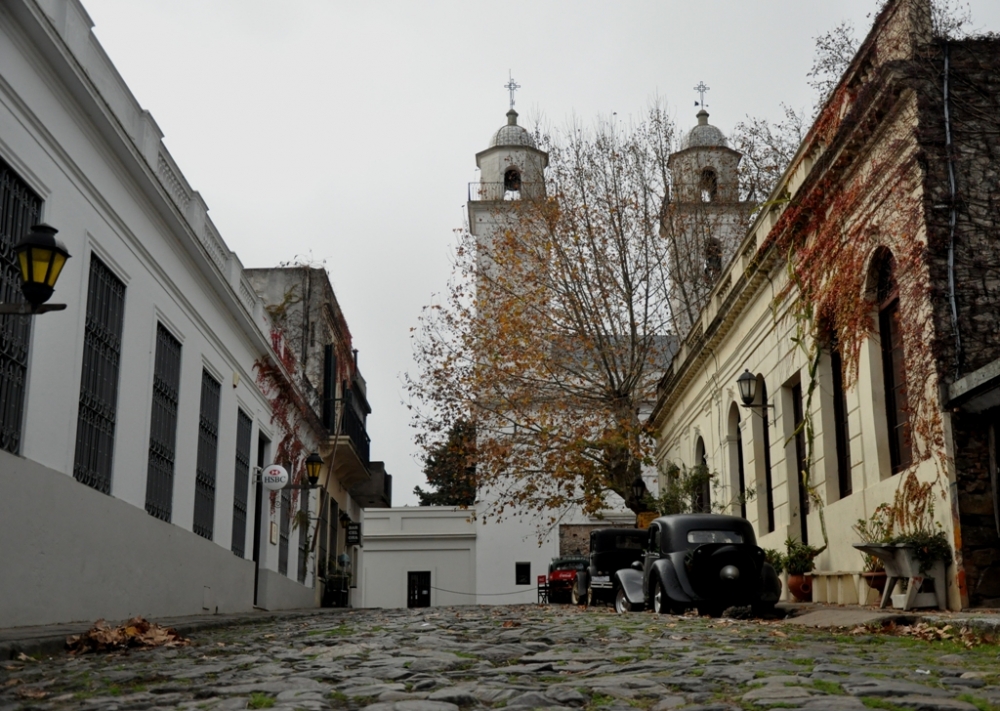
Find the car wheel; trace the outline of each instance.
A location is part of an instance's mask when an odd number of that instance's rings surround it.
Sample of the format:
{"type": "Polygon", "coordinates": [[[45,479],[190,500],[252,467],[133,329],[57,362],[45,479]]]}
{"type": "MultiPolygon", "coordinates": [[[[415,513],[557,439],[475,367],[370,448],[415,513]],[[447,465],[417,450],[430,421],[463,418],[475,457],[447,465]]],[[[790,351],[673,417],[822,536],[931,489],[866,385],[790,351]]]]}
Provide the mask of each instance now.
{"type": "Polygon", "coordinates": [[[592,587],[588,586],[587,591],[586,603],[588,607],[594,606],[594,593],[592,587]]]}
{"type": "Polygon", "coordinates": [[[573,586],[570,597],[572,605],[581,605],[581,599],[577,589],[575,585],[573,586]]]}
{"type": "Polygon", "coordinates": [[[631,605],[623,587],[619,587],[615,599],[615,611],[619,614],[624,614],[631,611],[631,605]]]}
{"type": "Polygon", "coordinates": [[[653,602],[653,611],[657,614],[666,614],[669,610],[669,599],[663,588],[661,581],[657,580],[654,583],[652,600],[653,602]]]}

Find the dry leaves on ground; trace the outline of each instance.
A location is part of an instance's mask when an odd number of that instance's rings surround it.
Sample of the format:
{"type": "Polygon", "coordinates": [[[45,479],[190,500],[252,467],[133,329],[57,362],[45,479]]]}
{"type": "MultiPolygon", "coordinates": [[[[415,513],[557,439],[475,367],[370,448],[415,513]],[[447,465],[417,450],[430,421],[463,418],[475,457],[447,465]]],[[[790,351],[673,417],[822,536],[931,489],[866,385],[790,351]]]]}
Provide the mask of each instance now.
{"type": "Polygon", "coordinates": [[[919,622],[912,625],[898,625],[891,621],[884,625],[867,625],[855,627],[851,632],[852,635],[872,634],[883,634],[914,637],[928,641],[937,641],[950,640],[961,644],[970,649],[981,644],[991,644],[995,642],[993,635],[977,633],[966,627],[956,630],[952,625],[936,626],[923,622],[919,622]]]}
{"type": "Polygon", "coordinates": [[[22,687],[17,690],[16,695],[22,698],[31,699],[42,699],[48,696],[48,692],[40,689],[26,687],[22,687]]]}
{"type": "Polygon", "coordinates": [[[102,619],[98,620],[90,630],[84,634],[67,637],[67,646],[71,654],[108,651],[136,647],[146,648],[159,646],[174,647],[187,645],[191,642],[179,634],[175,629],[151,623],[140,617],[135,617],[124,624],[114,627],[102,619]]]}

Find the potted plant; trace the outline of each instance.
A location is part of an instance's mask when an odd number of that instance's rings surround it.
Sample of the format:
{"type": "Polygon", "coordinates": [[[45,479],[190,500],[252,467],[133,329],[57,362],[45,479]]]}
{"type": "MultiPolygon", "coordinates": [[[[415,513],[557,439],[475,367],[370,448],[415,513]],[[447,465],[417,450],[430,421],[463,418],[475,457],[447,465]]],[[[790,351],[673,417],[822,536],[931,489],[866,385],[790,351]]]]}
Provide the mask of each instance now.
{"type": "Polygon", "coordinates": [[[886,574],[886,584],[880,607],[886,607],[891,597],[895,606],[904,608],[934,606],[945,609],[945,570],[952,560],[952,548],[941,526],[934,518],[934,482],[920,482],[911,471],[897,488],[892,504],[882,504],[869,520],[866,528],[855,527],[863,541],[853,545],[864,554],[875,556],[881,560],[886,574]],[[933,582],[934,592],[921,591],[927,577],[933,582]],[[903,582],[907,592],[893,595],[896,583],[903,582]],[[871,525],[873,519],[884,524],[881,528],[871,525]]]}
{"type": "Polygon", "coordinates": [[[782,559],[783,566],[788,574],[787,582],[789,590],[798,602],[811,601],[811,578],[808,574],[815,568],[815,558],[826,548],[816,548],[790,537],[785,541],[786,551],[782,559]]]}
{"type": "MultiPolygon", "coordinates": [[[[868,519],[860,518],[852,528],[859,537],[863,544],[876,545],[886,542],[890,525],[891,509],[888,504],[880,504],[868,519]]],[[[886,575],[882,558],[860,550],[863,560],[863,571],[862,576],[868,586],[883,594],[886,582],[886,575]]]]}

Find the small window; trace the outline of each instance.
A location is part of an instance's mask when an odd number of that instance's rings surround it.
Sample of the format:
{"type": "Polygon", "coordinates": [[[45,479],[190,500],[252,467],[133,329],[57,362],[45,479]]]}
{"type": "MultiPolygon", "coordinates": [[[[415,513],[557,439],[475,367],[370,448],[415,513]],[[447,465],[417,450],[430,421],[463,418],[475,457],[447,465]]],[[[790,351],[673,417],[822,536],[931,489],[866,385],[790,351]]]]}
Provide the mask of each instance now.
{"type": "Polygon", "coordinates": [[[711,283],[715,282],[721,274],[723,257],[721,243],[718,239],[709,237],[705,242],[704,253],[704,273],[707,280],[711,283]]]}
{"type": "Polygon", "coordinates": [[[740,544],[744,542],[742,534],[731,531],[705,530],[694,530],[687,533],[687,542],[699,544],[712,543],[740,544]]]}
{"type": "Polygon", "coordinates": [[[516,168],[509,168],[504,175],[504,191],[520,191],[521,187],[521,174],[516,168]]]}
{"type": "Polygon", "coordinates": [[[515,565],[515,585],[530,585],[531,573],[531,566],[530,562],[517,562],[515,565]]]}
{"type": "Polygon", "coordinates": [[[718,182],[716,172],[710,168],[706,168],[702,170],[699,183],[699,187],[701,192],[701,197],[703,202],[714,202],[717,196],[718,182]]]}
{"type": "Polygon", "coordinates": [[[642,542],[634,537],[626,536],[617,536],[615,539],[615,548],[622,550],[642,550],[642,542]]]}
{"type": "Polygon", "coordinates": [[[647,551],[652,554],[659,554],[660,550],[659,539],[659,527],[656,525],[652,525],[649,530],[649,535],[647,543],[647,551]]]}

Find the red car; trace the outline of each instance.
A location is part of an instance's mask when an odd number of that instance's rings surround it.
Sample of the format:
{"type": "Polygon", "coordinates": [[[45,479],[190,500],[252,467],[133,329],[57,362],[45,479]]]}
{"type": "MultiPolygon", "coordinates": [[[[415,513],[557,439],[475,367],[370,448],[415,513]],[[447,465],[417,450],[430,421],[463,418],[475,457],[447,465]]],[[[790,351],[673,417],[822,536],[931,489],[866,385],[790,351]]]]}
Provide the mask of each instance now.
{"type": "Polygon", "coordinates": [[[549,566],[548,581],[549,601],[554,602],[566,602],[570,601],[578,572],[586,569],[588,562],[588,558],[581,556],[567,556],[553,559],[549,566]]]}

